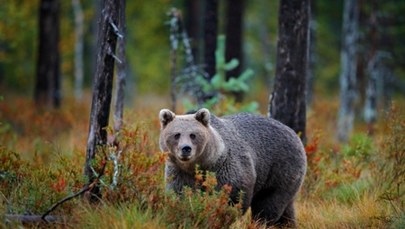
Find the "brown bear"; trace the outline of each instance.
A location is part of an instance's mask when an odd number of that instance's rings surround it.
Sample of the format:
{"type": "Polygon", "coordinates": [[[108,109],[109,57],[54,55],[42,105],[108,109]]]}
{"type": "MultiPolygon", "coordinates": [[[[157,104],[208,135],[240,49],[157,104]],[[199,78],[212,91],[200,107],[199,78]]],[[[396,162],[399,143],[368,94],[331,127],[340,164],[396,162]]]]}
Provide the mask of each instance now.
{"type": "Polygon", "coordinates": [[[159,115],[161,130],[159,143],[162,151],[168,152],[165,170],[166,186],[180,194],[184,186],[195,187],[195,166],[198,165],[201,170],[211,171],[216,174],[218,190],[224,185],[229,185],[233,188],[230,197],[232,202],[238,202],[242,190],[242,200],[243,212],[250,207],[254,219],[259,220],[268,224],[282,226],[295,224],[294,199],[302,184],[306,171],[306,155],[301,141],[292,129],[273,119],[252,114],[244,113],[219,118],[211,114],[208,109],[202,108],[193,114],[177,115],[167,109],[162,109],[159,115]]]}

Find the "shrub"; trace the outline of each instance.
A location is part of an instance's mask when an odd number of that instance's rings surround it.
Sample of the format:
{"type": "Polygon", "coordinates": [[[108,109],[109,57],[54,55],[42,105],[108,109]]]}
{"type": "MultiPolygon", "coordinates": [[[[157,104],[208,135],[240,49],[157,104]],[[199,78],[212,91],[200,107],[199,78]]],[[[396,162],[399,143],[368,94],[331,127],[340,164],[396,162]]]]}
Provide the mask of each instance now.
{"type": "Polygon", "coordinates": [[[403,118],[403,112],[394,107],[393,107],[388,116],[387,129],[388,133],[384,134],[383,144],[376,160],[377,169],[374,170],[374,175],[376,178],[379,188],[380,198],[390,204],[395,213],[393,221],[404,226],[405,204],[405,122],[403,118]]]}

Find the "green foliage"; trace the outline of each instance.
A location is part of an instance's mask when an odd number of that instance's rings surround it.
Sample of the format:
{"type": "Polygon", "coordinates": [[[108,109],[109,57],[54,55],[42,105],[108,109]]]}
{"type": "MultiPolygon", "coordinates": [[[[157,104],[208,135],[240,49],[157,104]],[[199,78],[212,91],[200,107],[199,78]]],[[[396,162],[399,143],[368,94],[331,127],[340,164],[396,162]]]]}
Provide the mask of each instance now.
{"type": "Polygon", "coordinates": [[[352,183],[344,183],[331,190],[324,195],[329,199],[332,200],[336,199],[339,202],[347,204],[352,205],[361,201],[362,198],[368,191],[372,186],[372,184],[369,180],[365,179],[360,179],[358,180],[357,180],[352,183]]]}
{"type": "MultiPolygon", "coordinates": [[[[38,1],[19,1],[7,0],[2,2],[2,6],[0,9],[0,35],[0,77],[9,88],[16,89],[26,89],[33,85],[33,81],[35,70],[36,46],[36,42],[35,38],[37,37],[37,18],[38,1]]],[[[20,92],[24,93],[31,90],[21,90],[20,92]]]]}
{"type": "MultiPolygon", "coordinates": [[[[239,61],[236,59],[232,59],[227,63],[225,60],[225,35],[220,35],[217,39],[217,49],[215,53],[216,61],[216,73],[209,83],[203,76],[199,75],[196,77],[197,84],[201,85],[204,92],[208,94],[214,94],[216,95],[206,101],[200,106],[216,111],[216,108],[220,107],[218,114],[226,114],[235,113],[236,111],[253,112],[257,112],[258,106],[258,102],[252,102],[243,106],[237,104],[234,100],[230,98],[233,93],[245,93],[249,91],[249,87],[248,82],[254,74],[252,69],[248,69],[241,73],[241,75],[237,77],[233,77],[226,81],[226,72],[234,69],[239,65],[239,61]]],[[[184,103],[186,109],[191,110],[195,108],[187,99],[184,103]]]]}
{"type": "Polygon", "coordinates": [[[371,155],[376,152],[375,151],[375,147],[373,144],[372,138],[363,133],[358,133],[360,134],[354,134],[351,138],[349,142],[349,144],[344,146],[342,152],[344,157],[347,158],[353,158],[358,162],[365,163],[369,163],[371,155]]]}
{"type": "Polygon", "coordinates": [[[217,92],[217,91],[225,93],[240,92],[247,92],[249,89],[247,82],[253,75],[253,71],[250,69],[245,70],[238,78],[233,77],[227,81],[226,78],[226,71],[232,70],[239,65],[239,60],[233,59],[227,63],[225,61],[225,35],[219,35],[217,42],[217,49],[215,53],[216,61],[216,73],[213,77],[209,83],[203,77],[199,76],[198,81],[202,86],[204,91],[209,92],[217,92]]]}
{"type": "Polygon", "coordinates": [[[316,80],[316,89],[320,90],[326,95],[330,95],[332,91],[338,91],[340,67],[340,53],[341,39],[342,17],[342,1],[325,2],[325,1],[318,0],[314,1],[314,5],[315,31],[315,48],[316,62],[314,72],[316,80]]]}
{"type": "MultiPolygon", "coordinates": [[[[79,167],[73,167],[69,163],[69,159],[62,157],[58,159],[50,166],[45,166],[42,164],[30,163],[21,159],[18,154],[4,148],[0,148],[0,161],[2,162],[0,166],[0,182],[1,200],[2,204],[5,208],[7,213],[21,214],[28,213],[39,214],[45,211],[49,206],[68,194],[73,191],[77,190],[77,185],[83,181],[78,180],[80,172],[79,167]]],[[[67,204],[65,210],[71,209],[73,202],[67,204]]]]}
{"type": "Polygon", "coordinates": [[[172,5],[172,1],[162,0],[152,3],[148,1],[128,1],[126,11],[127,19],[127,48],[128,64],[136,79],[137,87],[141,93],[156,93],[161,94],[167,92],[169,87],[169,43],[167,36],[168,30],[164,23],[166,20],[166,12],[172,5]]]}
{"type": "Polygon", "coordinates": [[[377,167],[378,168],[375,172],[376,179],[380,190],[380,198],[390,203],[396,214],[396,217],[402,219],[397,222],[404,225],[405,205],[405,131],[405,123],[403,117],[403,112],[394,107],[393,107],[388,117],[387,128],[388,132],[384,139],[383,146],[376,161],[377,167]]]}
{"type": "Polygon", "coordinates": [[[391,227],[389,228],[402,229],[400,228],[405,228],[405,213],[403,212],[399,214],[399,216],[394,218],[391,225],[390,225],[391,227]]]}
{"type": "Polygon", "coordinates": [[[92,209],[92,206],[82,206],[77,214],[78,222],[74,227],[81,228],[92,228],[96,229],[101,228],[106,228],[106,224],[110,228],[165,228],[164,222],[161,222],[160,218],[153,213],[151,209],[140,209],[138,204],[132,202],[127,204],[123,203],[106,205],[101,208],[97,208],[96,210],[92,209]]]}

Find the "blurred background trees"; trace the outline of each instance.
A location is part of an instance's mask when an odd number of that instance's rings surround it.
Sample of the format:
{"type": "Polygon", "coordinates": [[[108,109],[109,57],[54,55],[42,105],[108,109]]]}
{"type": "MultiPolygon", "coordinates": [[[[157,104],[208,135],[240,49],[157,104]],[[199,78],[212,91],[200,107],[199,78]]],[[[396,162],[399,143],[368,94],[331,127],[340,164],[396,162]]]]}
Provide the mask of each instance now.
{"type": "Polygon", "coordinates": [[[358,95],[357,84],[357,56],[359,29],[358,30],[359,8],[357,0],[344,0],[343,16],[343,20],[341,56],[340,63],[341,63],[340,78],[340,103],[338,119],[338,131],[337,135],[339,140],[346,142],[348,139],[348,135],[351,131],[353,127],[354,115],[354,104],[358,95]]]}
{"type": "MultiPolygon", "coordinates": [[[[180,0],[158,0],[157,2],[139,1],[128,2],[126,7],[127,37],[126,53],[128,66],[127,71],[127,87],[131,91],[126,98],[130,102],[132,96],[164,97],[168,98],[170,79],[170,48],[167,12],[174,6],[182,11],[187,31],[191,38],[191,44],[196,65],[210,70],[211,75],[216,62],[208,61],[206,54],[212,58],[214,48],[203,48],[210,44],[204,41],[205,29],[211,29],[213,33],[226,35],[226,61],[233,57],[238,59],[240,64],[228,73],[228,77],[239,75],[231,72],[251,68],[255,74],[248,82],[250,88],[243,101],[257,100],[261,106],[260,111],[265,114],[268,95],[272,92],[276,68],[276,49],[278,33],[278,11],[279,1],[237,1],[196,0],[192,1],[180,0]],[[207,23],[214,23],[216,19],[216,30],[213,25],[206,27],[207,23]],[[207,9],[217,14],[206,13],[207,9]]],[[[359,12],[356,75],[357,84],[354,89],[359,95],[354,101],[354,113],[359,115],[354,118],[374,120],[373,107],[381,108],[388,107],[390,98],[404,92],[405,68],[405,43],[401,41],[405,34],[405,19],[402,15],[405,10],[405,2],[390,0],[384,2],[359,0],[357,4],[359,12]]],[[[21,95],[32,96],[34,92],[39,48],[39,0],[30,1],[26,0],[16,1],[7,0],[0,10],[0,17],[4,19],[0,23],[0,89],[2,93],[17,93],[21,95]]],[[[80,1],[84,22],[79,23],[77,1],[60,1],[60,39],[59,43],[60,57],[61,97],[68,98],[74,96],[74,88],[80,88],[80,67],[83,72],[83,86],[85,96],[89,94],[95,69],[95,53],[98,10],[97,1],[80,1]],[[75,62],[78,48],[78,23],[83,26],[83,66],[75,62]]],[[[311,23],[312,45],[310,51],[311,61],[310,70],[313,77],[313,92],[311,97],[314,101],[318,96],[336,98],[340,90],[339,77],[342,71],[340,57],[342,47],[343,0],[331,1],[314,0],[311,23]]],[[[184,57],[179,57],[178,66],[185,62],[184,57]]],[[[210,42],[215,43],[217,36],[213,34],[210,42]]],[[[238,95],[237,100],[242,101],[238,95]]]]}
{"type": "Polygon", "coordinates": [[[38,43],[39,41],[38,50],[34,97],[35,101],[38,106],[52,106],[56,108],[60,106],[61,100],[61,87],[60,64],[60,54],[59,50],[60,32],[60,0],[41,0],[39,7],[39,29],[38,43]]]}

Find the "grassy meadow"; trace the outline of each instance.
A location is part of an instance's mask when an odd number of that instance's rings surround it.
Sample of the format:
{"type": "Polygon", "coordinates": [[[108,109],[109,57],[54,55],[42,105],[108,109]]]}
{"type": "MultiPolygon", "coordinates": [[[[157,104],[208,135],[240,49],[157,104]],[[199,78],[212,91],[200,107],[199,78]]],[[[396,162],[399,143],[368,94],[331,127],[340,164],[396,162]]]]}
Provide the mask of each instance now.
{"type": "MultiPolygon", "coordinates": [[[[308,111],[307,130],[308,141],[306,147],[308,159],[308,169],[305,181],[296,203],[298,228],[405,228],[405,113],[404,100],[394,100],[392,108],[385,112],[381,111],[378,121],[372,126],[368,126],[361,120],[356,120],[355,129],[348,144],[336,143],[335,136],[338,100],[333,98],[317,98],[308,111]]],[[[163,174],[165,155],[160,152],[158,144],[159,128],[158,113],[160,109],[167,106],[166,100],[160,98],[141,99],[126,109],[124,128],[117,135],[120,145],[104,148],[93,165],[97,172],[105,162],[105,175],[101,178],[102,198],[97,204],[89,204],[82,198],[75,198],[59,206],[51,215],[65,216],[65,223],[51,225],[60,228],[221,228],[265,228],[258,222],[252,222],[249,212],[241,216],[240,206],[227,206],[229,186],[218,192],[212,189],[216,182],[214,178],[201,181],[207,191],[203,193],[187,190],[183,199],[165,191],[163,174]],[[112,155],[120,156],[115,165],[112,155]]],[[[41,214],[62,198],[80,190],[86,181],[83,176],[90,107],[90,95],[82,101],[64,100],[60,110],[39,110],[30,99],[18,96],[4,97],[0,102],[0,228],[31,227],[42,227],[45,225],[21,225],[15,222],[7,222],[5,214],[41,214]]],[[[264,114],[266,106],[263,100],[261,107],[264,114]]]]}

